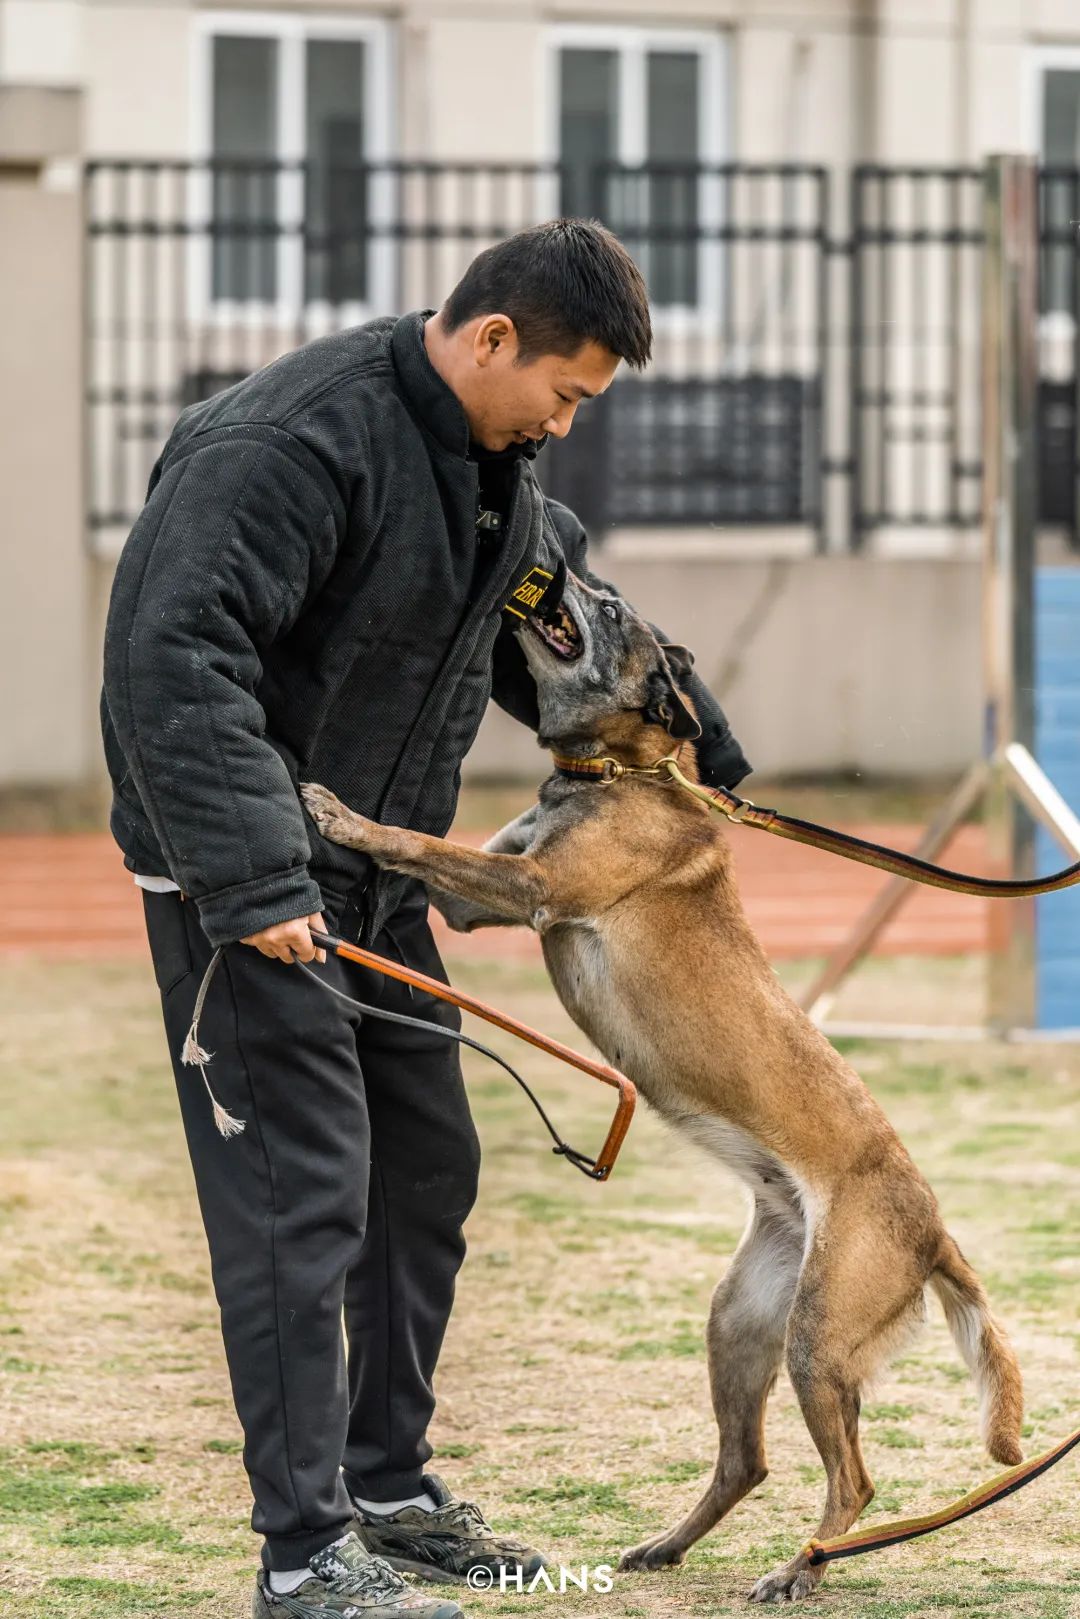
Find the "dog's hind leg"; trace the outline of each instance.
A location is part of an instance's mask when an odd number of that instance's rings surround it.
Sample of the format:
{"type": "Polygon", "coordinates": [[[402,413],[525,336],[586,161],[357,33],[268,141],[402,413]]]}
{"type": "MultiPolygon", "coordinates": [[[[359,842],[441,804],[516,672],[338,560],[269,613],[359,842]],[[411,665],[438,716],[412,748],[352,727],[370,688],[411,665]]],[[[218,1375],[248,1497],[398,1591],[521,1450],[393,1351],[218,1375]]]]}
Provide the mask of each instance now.
{"type": "Polygon", "coordinates": [[[688,1549],[767,1476],[764,1436],[765,1409],[782,1361],[786,1322],[797,1283],[804,1242],[802,1219],[794,1204],[786,1211],[758,1201],[750,1223],[728,1271],[714,1293],[708,1325],[707,1345],[712,1398],[719,1431],[719,1454],[713,1477],[701,1498],[678,1527],[654,1537],[622,1555],[621,1570],[650,1569],[680,1562],[688,1549]]]}
{"type": "MultiPolygon", "coordinates": [[[[864,1204],[839,1210],[834,1206],[819,1227],[801,1275],[788,1322],[787,1366],[805,1421],[826,1469],[828,1497],[815,1537],[824,1540],[845,1534],[871,1500],[875,1491],[863,1460],[858,1433],[861,1387],[895,1345],[923,1318],[925,1271],[912,1247],[889,1239],[889,1227],[879,1215],[873,1219],[864,1204]]],[[[812,1566],[802,1551],[789,1562],[758,1580],[750,1595],[757,1602],[792,1601],[810,1594],[820,1583],[825,1565],[812,1566]]]]}

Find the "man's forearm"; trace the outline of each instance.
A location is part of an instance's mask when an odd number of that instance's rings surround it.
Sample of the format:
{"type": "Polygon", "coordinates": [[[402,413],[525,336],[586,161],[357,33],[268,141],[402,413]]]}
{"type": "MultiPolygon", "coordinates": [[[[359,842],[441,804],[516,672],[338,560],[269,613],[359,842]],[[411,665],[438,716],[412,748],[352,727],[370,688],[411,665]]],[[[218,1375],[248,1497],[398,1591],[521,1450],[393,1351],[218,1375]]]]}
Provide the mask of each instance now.
{"type": "Polygon", "coordinates": [[[322,895],[306,869],[311,850],[304,817],[288,767],[266,735],[266,716],[256,693],[263,651],[290,625],[309,587],[329,570],[337,543],[334,522],[317,483],[300,477],[290,460],[282,473],[277,447],[240,437],[198,448],[183,465],[164,473],[134,529],[117,568],[106,629],[103,678],[108,711],[130,776],[173,878],[198,904],[205,932],[216,945],[319,911],[322,895]]]}

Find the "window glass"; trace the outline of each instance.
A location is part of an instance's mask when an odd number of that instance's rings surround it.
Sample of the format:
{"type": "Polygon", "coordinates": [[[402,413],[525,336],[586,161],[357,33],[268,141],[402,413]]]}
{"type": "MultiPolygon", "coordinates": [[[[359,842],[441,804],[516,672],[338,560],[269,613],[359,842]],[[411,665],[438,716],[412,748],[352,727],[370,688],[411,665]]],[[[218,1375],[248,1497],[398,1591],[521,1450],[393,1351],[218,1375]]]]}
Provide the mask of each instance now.
{"type": "Polygon", "coordinates": [[[276,295],[276,176],[272,170],[263,170],[249,160],[273,160],[277,149],[276,103],[277,99],[278,41],[252,37],[215,36],[212,42],[212,152],[221,167],[215,170],[212,192],[213,234],[213,297],[246,300],[272,300],[276,295]]]}
{"type": "Polygon", "coordinates": [[[559,51],[559,150],[564,172],[561,203],[563,213],[598,217],[618,233],[640,264],[655,305],[697,304],[701,181],[694,168],[701,156],[700,129],[703,67],[698,49],[649,47],[646,34],[641,51],[631,43],[603,48],[568,45],[559,51]],[[597,171],[629,151],[643,153],[645,168],[605,174],[597,171]]]}
{"type": "Polygon", "coordinates": [[[305,294],[308,299],[324,299],[337,303],[365,297],[366,286],[367,179],[359,167],[364,158],[365,76],[365,46],[362,41],[309,40],[306,49],[306,149],[308,162],[305,210],[306,241],[305,264],[305,294]]]}
{"type": "Polygon", "coordinates": [[[698,154],[698,138],[699,56],[692,52],[653,51],[647,56],[647,156],[650,161],[695,161],[698,154]]]}
{"type": "Polygon", "coordinates": [[[618,56],[614,50],[566,48],[560,52],[560,153],[564,168],[561,204],[563,214],[575,217],[598,216],[610,222],[604,178],[597,174],[597,166],[618,160],[618,56]]]}
{"type": "MultiPolygon", "coordinates": [[[[1043,301],[1044,311],[1078,313],[1074,308],[1076,188],[1070,176],[1059,175],[1044,178],[1041,200],[1044,228],[1048,226],[1052,239],[1045,247],[1043,301]]],[[[1042,157],[1046,165],[1072,169],[1080,165],[1080,69],[1047,69],[1044,74],[1042,157]]]]}
{"type": "Polygon", "coordinates": [[[1049,165],[1080,166],[1080,69],[1067,70],[1053,69],[1045,73],[1043,132],[1043,157],[1049,165]]]}
{"type": "MultiPolygon", "coordinates": [[[[650,238],[643,266],[652,299],[659,304],[694,304],[697,299],[698,176],[690,169],[675,169],[653,176],[649,183],[648,220],[650,238]]],[[[698,160],[699,94],[700,59],[695,52],[649,51],[646,66],[646,161],[668,165],[692,165],[698,160]]]]}

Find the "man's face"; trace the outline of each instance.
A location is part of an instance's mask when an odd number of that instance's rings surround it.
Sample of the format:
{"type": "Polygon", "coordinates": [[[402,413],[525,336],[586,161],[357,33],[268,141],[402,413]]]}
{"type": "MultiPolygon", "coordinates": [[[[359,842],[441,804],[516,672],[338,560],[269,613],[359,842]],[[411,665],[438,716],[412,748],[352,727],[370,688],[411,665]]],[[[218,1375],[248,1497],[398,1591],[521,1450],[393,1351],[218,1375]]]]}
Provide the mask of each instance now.
{"type": "Polygon", "coordinates": [[[579,402],[604,392],[612,381],[620,358],[593,340],[587,341],[572,357],[546,353],[520,364],[517,334],[509,316],[491,315],[479,320],[472,341],[470,359],[460,395],[473,438],[486,449],[497,451],[549,434],[562,438],[569,432],[579,402]]]}

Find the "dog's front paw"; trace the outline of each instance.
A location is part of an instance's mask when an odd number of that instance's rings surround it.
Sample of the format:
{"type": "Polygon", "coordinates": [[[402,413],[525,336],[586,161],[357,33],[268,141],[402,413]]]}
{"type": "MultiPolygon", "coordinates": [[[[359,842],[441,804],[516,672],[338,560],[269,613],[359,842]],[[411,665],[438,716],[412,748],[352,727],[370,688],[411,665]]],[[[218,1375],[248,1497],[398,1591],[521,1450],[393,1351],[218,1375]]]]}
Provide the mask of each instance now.
{"type": "Polygon", "coordinates": [[[667,1533],[656,1536],[623,1553],[618,1564],[618,1571],[653,1570],[663,1567],[677,1565],[683,1561],[684,1554],[667,1533]]]}
{"type": "Polygon", "coordinates": [[[299,783],[300,795],[312,819],[324,837],[338,844],[359,849],[367,849],[369,840],[369,830],[375,826],[364,817],[349,809],[328,788],[316,783],[299,783]]]}
{"type": "Polygon", "coordinates": [[[805,1557],[801,1554],[791,1562],[775,1570],[758,1580],[750,1593],[750,1600],[758,1603],[793,1602],[812,1594],[818,1588],[824,1573],[824,1568],[809,1565],[805,1557]]]}

